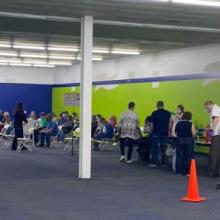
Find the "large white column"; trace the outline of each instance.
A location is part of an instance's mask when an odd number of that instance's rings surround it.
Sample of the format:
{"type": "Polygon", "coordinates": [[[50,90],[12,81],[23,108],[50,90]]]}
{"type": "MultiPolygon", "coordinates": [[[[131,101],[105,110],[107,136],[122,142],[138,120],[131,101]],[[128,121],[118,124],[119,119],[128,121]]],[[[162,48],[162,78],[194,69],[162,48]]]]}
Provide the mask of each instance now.
{"type": "Polygon", "coordinates": [[[80,139],[79,162],[79,178],[87,179],[91,178],[91,117],[92,95],[92,58],[93,36],[93,17],[89,16],[86,16],[81,19],[81,68],[80,91],[80,139]]]}

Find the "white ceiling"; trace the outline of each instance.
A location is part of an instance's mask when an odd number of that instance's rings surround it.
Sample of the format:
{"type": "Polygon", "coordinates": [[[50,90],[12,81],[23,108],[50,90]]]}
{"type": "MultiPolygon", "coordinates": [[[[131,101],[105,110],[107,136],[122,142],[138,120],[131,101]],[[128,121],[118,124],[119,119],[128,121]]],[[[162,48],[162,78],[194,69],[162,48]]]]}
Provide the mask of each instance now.
{"type": "MultiPolygon", "coordinates": [[[[93,15],[96,20],[104,20],[126,22],[131,22],[149,24],[170,25],[192,27],[213,28],[220,29],[220,7],[210,7],[176,4],[169,2],[160,2],[156,0],[64,0],[0,0],[0,12],[21,13],[36,15],[58,16],[74,18],[79,18],[84,15],[93,15]]],[[[116,46],[120,47],[131,48],[135,47],[140,49],[147,53],[157,52],[170,49],[220,42],[220,30],[215,33],[206,31],[200,32],[196,31],[176,30],[170,30],[162,28],[152,28],[117,26],[112,25],[96,24],[94,27],[94,44],[97,45],[112,47],[116,46]]],[[[79,44],[80,28],[80,24],[75,22],[53,21],[47,20],[31,19],[6,16],[1,16],[0,23],[0,36],[6,36],[12,38],[20,37],[34,39],[41,39],[45,41],[55,40],[65,42],[73,41],[79,44]]]]}

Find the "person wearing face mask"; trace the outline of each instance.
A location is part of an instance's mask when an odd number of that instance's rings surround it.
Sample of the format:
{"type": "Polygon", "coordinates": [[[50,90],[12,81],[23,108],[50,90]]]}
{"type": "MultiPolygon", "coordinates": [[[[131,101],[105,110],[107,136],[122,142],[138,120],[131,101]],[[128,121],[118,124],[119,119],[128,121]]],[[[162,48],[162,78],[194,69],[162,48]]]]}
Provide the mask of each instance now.
{"type": "MultiPolygon", "coordinates": [[[[209,100],[204,103],[205,108],[210,115],[210,124],[211,138],[210,157],[210,176],[216,177],[220,175],[220,107],[210,100],[209,100]]],[[[220,189],[220,179],[218,179],[217,186],[218,189],[220,189]]]]}

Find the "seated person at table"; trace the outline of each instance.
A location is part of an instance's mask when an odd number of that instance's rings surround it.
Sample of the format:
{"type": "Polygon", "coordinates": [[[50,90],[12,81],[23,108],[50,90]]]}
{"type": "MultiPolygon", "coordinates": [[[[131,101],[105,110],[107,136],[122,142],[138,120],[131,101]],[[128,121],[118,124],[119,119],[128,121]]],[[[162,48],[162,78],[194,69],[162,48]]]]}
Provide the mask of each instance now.
{"type": "Polygon", "coordinates": [[[109,118],[109,123],[113,126],[111,127],[115,128],[117,124],[117,120],[115,116],[113,115],[112,114],[109,118]]]}
{"type": "Polygon", "coordinates": [[[98,123],[96,115],[92,115],[92,119],[91,130],[91,134],[92,138],[93,138],[96,132],[98,125],[98,123]]]}
{"type": "Polygon", "coordinates": [[[63,125],[67,122],[68,118],[68,116],[67,112],[64,112],[60,114],[60,117],[58,121],[58,126],[62,126],[63,125]]]}
{"type": "Polygon", "coordinates": [[[138,147],[137,151],[139,156],[139,159],[143,162],[149,162],[150,158],[151,140],[151,136],[152,126],[150,116],[146,117],[143,129],[143,135],[140,131],[141,135],[141,137],[140,139],[136,141],[138,147]]]}
{"type": "MultiPolygon", "coordinates": [[[[105,120],[105,118],[101,118],[99,124],[99,125],[97,129],[95,135],[94,133],[94,138],[95,140],[110,139],[113,137],[113,128],[110,123],[105,120]]],[[[94,146],[95,150],[99,150],[99,143],[97,142],[96,141],[94,146]]]]}
{"type": "Polygon", "coordinates": [[[40,145],[38,146],[43,147],[45,143],[45,139],[46,141],[47,148],[48,147],[50,147],[50,137],[52,136],[56,136],[58,132],[58,125],[52,120],[53,118],[51,114],[48,114],[47,120],[48,122],[47,127],[40,131],[40,145]]]}
{"type": "Polygon", "coordinates": [[[73,119],[71,115],[68,115],[67,120],[61,127],[62,127],[59,133],[57,138],[59,139],[56,141],[63,142],[64,140],[64,136],[65,134],[69,134],[72,130],[73,132],[74,124],[73,119]]]}
{"type": "Polygon", "coordinates": [[[40,115],[40,117],[35,124],[34,129],[34,141],[36,145],[39,141],[39,132],[45,128],[46,128],[46,127],[48,123],[46,118],[46,114],[45,112],[41,112],[40,115]]]}

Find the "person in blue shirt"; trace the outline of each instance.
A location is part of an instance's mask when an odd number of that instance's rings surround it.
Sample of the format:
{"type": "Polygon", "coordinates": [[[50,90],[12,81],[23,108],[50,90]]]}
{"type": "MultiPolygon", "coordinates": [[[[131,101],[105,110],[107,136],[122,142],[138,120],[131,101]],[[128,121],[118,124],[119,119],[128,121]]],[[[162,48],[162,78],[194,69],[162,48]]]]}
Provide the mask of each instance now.
{"type": "Polygon", "coordinates": [[[167,142],[170,135],[171,129],[170,130],[171,124],[171,113],[168,111],[164,109],[164,102],[162,101],[158,101],[157,104],[157,110],[153,112],[150,118],[151,118],[152,128],[152,138],[151,157],[151,162],[150,166],[153,167],[157,166],[158,160],[158,150],[160,147],[161,153],[161,160],[159,163],[162,167],[165,166],[166,160],[166,154],[165,156],[166,146],[167,142]]]}
{"type": "Polygon", "coordinates": [[[58,132],[58,127],[57,123],[53,121],[53,116],[50,114],[48,114],[47,121],[48,119],[48,123],[46,127],[46,128],[41,131],[40,132],[40,145],[38,146],[43,147],[45,143],[45,139],[46,140],[46,144],[49,149],[50,145],[50,137],[52,136],[56,136],[58,132]]]}
{"type": "MultiPolygon", "coordinates": [[[[113,132],[114,130],[111,124],[104,119],[106,118],[101,118],[99,124],[99,125],[94,136],[94,138],[95,140],[110,139],[113,137],[113,132]]],[[[99,145],[100,144],[96,143],[94,145],[95,150],[98,151],[99,149],[99,145]]]]}

